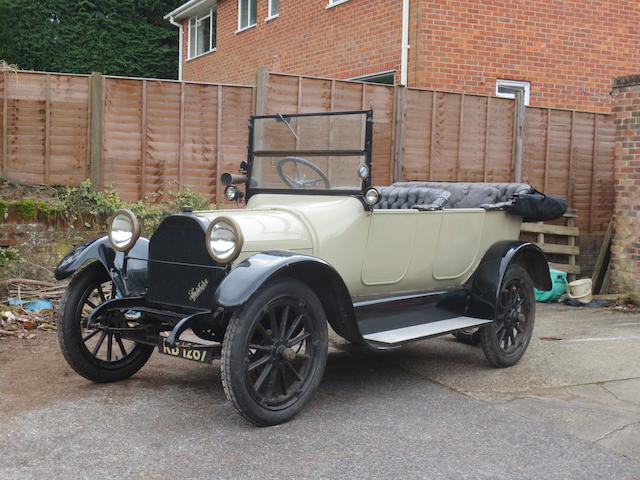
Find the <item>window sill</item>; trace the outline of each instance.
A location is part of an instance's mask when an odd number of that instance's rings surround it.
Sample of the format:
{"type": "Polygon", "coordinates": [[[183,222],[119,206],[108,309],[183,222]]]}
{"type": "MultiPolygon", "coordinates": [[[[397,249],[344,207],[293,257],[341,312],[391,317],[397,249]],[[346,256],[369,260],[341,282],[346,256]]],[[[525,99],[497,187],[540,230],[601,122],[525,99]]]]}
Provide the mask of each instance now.
{"type": "Polygon", "coordinates": [[[213,49],[208,51],[192,57],[186,59],[186,62],[197,59],[204,56],[217,51],[217,47],[213,49]]]}
{"type": "Polygon", "coordinates": [[[233,33],[238,34],[245,31],[253,28],[256,27],[257,24],[253,24],[246,27],[240,28],[233,33]]]}
{"type": "Polygon", "coordinates": [[[265,22],[267,22],[275,19],[279,17],[279,14],[274,14],[276,15],[269,16],[265,18],[265,22]]]}
{"type": "Polygon", "coordinates": [[[350,0],[339,0],[332,3],[327,4],[325,8],[328,9],[341,5],[349,1],[350,0]]]}

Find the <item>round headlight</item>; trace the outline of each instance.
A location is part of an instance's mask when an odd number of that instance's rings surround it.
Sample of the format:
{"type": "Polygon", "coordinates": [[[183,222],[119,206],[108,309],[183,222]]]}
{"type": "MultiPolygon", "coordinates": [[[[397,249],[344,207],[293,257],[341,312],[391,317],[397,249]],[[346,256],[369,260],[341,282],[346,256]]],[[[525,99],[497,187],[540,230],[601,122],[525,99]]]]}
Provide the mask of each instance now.
{"type": "Polygon", "coordinates": [[[217,217],[210,225],[207,231],[206,240],[206,245],[209,253],[216,262],[225,264],[234,261],[240,253],[243,243],[243,237],[240,229],[236,222],[232,219],[227,217],[217,217]]]}
{"type": "Polygon", "coordinates": [[[109,240],[114,249],[121,251],[128,251],[134,246],[140,235],[140,225],[134,213],[127,209],[123,209],[115,211],[111,218],[108,231],[109,240]]]}
{"type": "Polygon", "coordinates": [[[239,189],[233,185],[230,185],[225,188],[224,193],[225,199],[228,201],[233,201],[237,199],[238,199],[239,189]]]}
{"type": "Polygon", "coordinates": [[[372,206],[379,202],[380,195],[379,191],[375,188],[370,188],[365,191],[364,199],[366,204],[370,206],[372,206]]]}

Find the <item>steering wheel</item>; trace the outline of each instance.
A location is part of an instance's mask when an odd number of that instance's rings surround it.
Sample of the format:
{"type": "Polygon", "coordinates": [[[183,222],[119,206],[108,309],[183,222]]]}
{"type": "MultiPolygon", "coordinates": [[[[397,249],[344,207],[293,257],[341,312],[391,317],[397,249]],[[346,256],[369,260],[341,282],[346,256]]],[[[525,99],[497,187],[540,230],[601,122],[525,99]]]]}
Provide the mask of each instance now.
{"type": "Polygon", "coordinates": [[[326,189],[331,189],[331,184],[329,179],[327,176],[319,167],[305,159],[298,157],[291,156],[281,159],[277,164],[277,173],[284,183],[291,188],[298,189],[308,189],[308,187],[315,188],[315,185],[319,182],[323,182],[326,189]],[[306,167],[316,174],[314,177],[308,178],[303,174],[300,173],[299,165],[302,165],[306,167]],[[284,173],[284,167],[289,163],[293,164],[293,172],[294,178],[284,173]]]}

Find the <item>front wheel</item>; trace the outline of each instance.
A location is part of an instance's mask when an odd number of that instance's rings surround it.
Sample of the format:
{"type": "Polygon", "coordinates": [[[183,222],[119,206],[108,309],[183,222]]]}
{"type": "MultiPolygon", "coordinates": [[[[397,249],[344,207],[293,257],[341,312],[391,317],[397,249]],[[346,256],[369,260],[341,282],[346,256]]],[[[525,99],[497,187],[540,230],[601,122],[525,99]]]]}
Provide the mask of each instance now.
{"type": "Polygon", "coordinates": [[[126,379],[138,371],[147,361],[155,347],[138,343],[122,338],[120,331],[136,326],[136,316],[114,313],[107,320],[106,327],[101,326],[91,329],[86,329],[87,319],[90,312],[103,302],[116,297],[117,290],[104,268],[98,262],[94,262],[76,274],[69,285],[67,292],[62,301],[58,319],[58,339],[64,357],[69,365],[80,375],[94,382],[110,382],[126,379]]]}
{"type": "Polygon", "coordinates": [[[508,267],[501,285],[496,308],[496,321],[480,329],[480,343],[487,360],[495,367],[502,368],[514,365],[522,358],[528,346],[533,332],[535,317],[535,298],[531,279],[527,271],[519,265],[513,264],[508,267]]]}
{"type": "Polygon", "coordinates": [[[234,314],[228,326],[223,343],[221,366],[223,387],[228,398],[243,417],[257,426],[267,426],[283,423],[291,419],[301,411],[311,398],[320,383],[326,365],[328,346],[327,321],[321,304],[314,292],[307,286],[291,279],[279,279],[265,286],[255,294],[242,310],[234,314]]]}

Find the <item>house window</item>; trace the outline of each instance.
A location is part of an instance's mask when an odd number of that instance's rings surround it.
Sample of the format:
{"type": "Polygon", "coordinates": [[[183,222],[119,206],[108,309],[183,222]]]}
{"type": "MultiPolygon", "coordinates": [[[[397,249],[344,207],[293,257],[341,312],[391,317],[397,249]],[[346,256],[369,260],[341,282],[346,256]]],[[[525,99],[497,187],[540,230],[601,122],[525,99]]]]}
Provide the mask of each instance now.
{"type": "Polygon", "coordinates": [[[516,81],[512,80],[496,79],[496,96],[500,97],[509,98],[515,98],[515,92],[519,91],[523,92],[524,100],[525,105],[529,105],[530,95],[530,82],[524,81],[516,81]]]}
{"type": "Polygon", "coordinates": [[[389,71],[379,73],[351,78],[348,80],[354,80],[364,82],[391,85],[395,85],[395,73],[394,69],[389,71]]]}
{"type": "Polygon", "coordinates": [[[334,6],[339,5],[343,3],[350,1],[348,0],[329,0],[327,5],[326,8],[330,8],[334,6]]]}
{"type": "Polygon", "coordinates": [[[256,6],[257,0],[238,0],[238,31],[243,30],[251,27],[256,25],[256,6]]]}
{"type": "Polygon", "coordinates": [[[268,7],[269,5],[267,21],[268,20],[277,17],[279,14],[279,8],[280,0],[268,0],[268,7]]]}
{"type": "Polygon", "coordinates": [[[211,9],[200,15],[193,17],[189,20],[189,58],[193,58],[202,55],[215,49],[216,45],[216,9],[211,9]]]}

